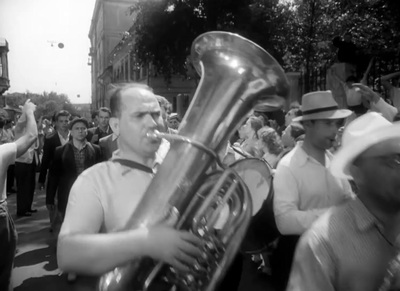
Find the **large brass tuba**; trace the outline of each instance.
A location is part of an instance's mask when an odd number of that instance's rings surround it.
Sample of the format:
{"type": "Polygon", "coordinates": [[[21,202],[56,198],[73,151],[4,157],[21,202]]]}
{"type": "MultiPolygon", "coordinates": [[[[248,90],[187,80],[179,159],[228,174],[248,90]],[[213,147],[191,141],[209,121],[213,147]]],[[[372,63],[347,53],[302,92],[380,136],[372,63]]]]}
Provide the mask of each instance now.
{"type": "Polygon", "coordinates": [[[264,49],[239,35],[225,32],[209,32],[198,37],[192,44],[191,57],[195,68],[202,76],[193,100],[180,126],[178,140],[172,141],[169,152],[128,223],[127,229],[154,224],[167,220],[174,228],[190,230],[205,240],[205,258],[195,266],[190,274],[178,274],[170,267],[147,258],[136,260],[127,265],[118,267],[100,278],[99,290],[104,291],[174,290],[173,285],[180,290],[213,290],[233,259],[245,234],[251,215],[252,202],[247,188],[236,173],[229,169],[219,174],[205,175],[206,172],[217,159],[216,153],[224,149],[230,136],[240,125],[242,121],[252,108],[262,104],[272,108],[279,108],[284,104],[289,92],[288,82],[281,67],[264,49]],[[229,210],[227,219],[223,220],[218,217],[224,207],[229,210]]]}

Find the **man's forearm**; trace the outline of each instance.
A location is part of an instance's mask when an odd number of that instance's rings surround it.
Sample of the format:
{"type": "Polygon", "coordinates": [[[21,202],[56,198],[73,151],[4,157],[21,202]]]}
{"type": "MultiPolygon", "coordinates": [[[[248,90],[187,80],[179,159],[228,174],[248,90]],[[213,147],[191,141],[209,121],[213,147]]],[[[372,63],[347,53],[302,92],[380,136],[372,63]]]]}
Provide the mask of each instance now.
{"type": "Polygon", "coordinates": [[[33,112],[29,112],[26,117],[27,117],[26,133],[30,141],[32,145],[34,141],[36,141],[38,134],[37,125],[35,120],[34,113],[33,112]]]}
{"type": "Polygon", "coordinates": [[[138,229],[134,231],[103,234],[84,234],[60,235],[58,244],[57,253],[58,264],[62,270],[76,273],[94,275],[100,275],[112,269],[117,266],[124,264],[136,258],[147,255],[146,230],[138,229]]]}
{"type": "MultiPolygon", "coordinates": [[[[18,138],[15,142],[17,146],[17,157],[19,157],[27,151],[33,144],[36,141],[38,132],[37,133],[37,129],[36,122],[34,117],[33,110],[32,112],[28,112],[26,115],[26,128],[23,135],[22,135],[19,139],[17,134],[16,133],[16,138],[18,138]]],[[[23,123],[25,121],[23,120],[19,120],[23,123]]]]}

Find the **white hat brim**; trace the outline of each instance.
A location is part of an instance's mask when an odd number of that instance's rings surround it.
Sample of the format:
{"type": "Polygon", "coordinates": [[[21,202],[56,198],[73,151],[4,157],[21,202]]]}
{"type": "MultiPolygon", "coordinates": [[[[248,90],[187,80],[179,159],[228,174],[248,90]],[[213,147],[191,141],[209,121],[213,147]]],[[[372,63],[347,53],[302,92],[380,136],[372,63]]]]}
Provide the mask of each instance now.
{"type": "Polygon", "coordinates": [[[314,113],[300,116],[293,119],[293,121],[300,121],[311,120],[332,119],[343,119],[350,116],[352,113],[352,111],[347,109],[337,109],[333,110],[314,113]]]}
{"type": "Polygon", "coordinates": [[[330,166],[330,170],[333,175],[340,178],[352,179],[350,172],[350,167],[354,160],[361,154],[369,148],[374,145],[387,140],[398,138],[400,138],[400,122],[384,128],[379,128],[373,131],[367,135],[359,138],[348,144],[339,149],[337,153],[335,153],[330,166]]]}

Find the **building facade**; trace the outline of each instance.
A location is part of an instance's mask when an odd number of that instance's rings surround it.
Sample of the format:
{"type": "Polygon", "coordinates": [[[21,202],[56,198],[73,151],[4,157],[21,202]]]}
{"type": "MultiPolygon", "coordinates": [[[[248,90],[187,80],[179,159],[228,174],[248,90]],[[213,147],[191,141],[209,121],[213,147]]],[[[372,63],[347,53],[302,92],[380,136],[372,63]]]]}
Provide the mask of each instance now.
{"type": "Polygon", "coordinates": [[[107,90],[112,83],[122,83],[137,82],[146,84],[152,88],[156,94],[166,97],[171,103],[173,107],[173,111],[178,113],[182,118],[186,111],[197,86],[196,80],[174,76],[167,82],[163,76],[158,76],[150,64],[139,66],[134,51],[135,42],[133,36],[128,32],[134,23],[134,15],[130,15],[129,8],[133,2],[110,0],[97,0],[95,6],[89,36],[92,47],[90,52],[92,77],[92,111],[104,106],[109,106],[109,101],[106,95],[107,90]]]}
{"type": "Polygon", "coordinates": [[[106,80],[104,80],[110,63],[108,58],[111,52],[120,41],[124,32],[128,30],[132,25],[132,17],[129,12],[129,9],[132,4],[132,1],[120,0],[96,0],[95,7],[93,13],[91,25],[89,33],[89,37],[91,44],[91,48],[89,54],[89,64],[91,67],[92,111],[104,105],[106,87],[107,87],[106,80]]]}

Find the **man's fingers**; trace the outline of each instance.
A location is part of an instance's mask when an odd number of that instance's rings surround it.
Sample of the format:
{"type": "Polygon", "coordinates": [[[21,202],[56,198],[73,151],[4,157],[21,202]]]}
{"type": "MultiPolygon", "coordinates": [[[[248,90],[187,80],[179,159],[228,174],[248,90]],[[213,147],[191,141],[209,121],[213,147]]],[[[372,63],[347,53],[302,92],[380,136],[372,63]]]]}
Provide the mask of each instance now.
{"type": "Polygon", "coordinates": [[[200,247],[189,242],[187,242],[183,241],[178,247],[179,251],[193,257],[198,257],[202,256],[202,251],[200,247]]]}
{"type": "Polygon", "coordinates": [[[187,273],[189,271],[189,267],[184,264],[179,260],[174,258],[172,262],[169,264],[172,266],[178,271],[183,273],[187,273]]]}
{"type": "Polygon", "coordinates": [[[183,252],[180,252],[180,253],[176,255],[175,260],[179,261],[181,263],[186,266],[190,267],[194,265],[197,261],[196,257],[191,256],[183,252]]]}
{"type": "Polygon", "coordinates": [[[202,239],[201,239],[193,234],[189,232],[184,232],[180,235],[183,240],[190,243],[194,245],[201,246],[202,244],[202,239]]]}

